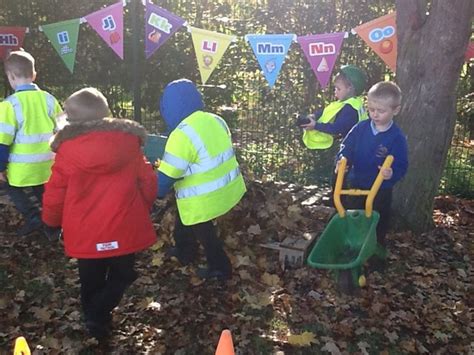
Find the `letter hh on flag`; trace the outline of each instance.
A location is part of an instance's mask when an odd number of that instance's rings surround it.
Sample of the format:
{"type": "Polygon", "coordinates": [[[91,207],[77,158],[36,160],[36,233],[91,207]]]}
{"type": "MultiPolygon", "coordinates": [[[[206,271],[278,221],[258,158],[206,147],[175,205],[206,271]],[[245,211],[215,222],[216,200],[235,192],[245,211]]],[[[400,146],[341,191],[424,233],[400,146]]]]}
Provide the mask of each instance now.
{"type": "Polygon", "coordinates": [[[205,30],[193,27],[189,27],[192,37],[193,43],[200,72],[202,84],[205,84],[206,82],[226,51],[230,43],[234,40],[234,36],[219,33],[205,30]]]}
{"type": "Polygon", "coordinates": [[[180,28],[185,24],[185,20],[178,16],[164,9],[149,2],[146,3],[145,25],[145,50],[146,58],[148,58],[180,28]]]}
{"type": "Polygon", "coordinates": [[[26,27],[10,27],[0,26],[0,60],[4,60],[8,56],[11,51],[18,50],[22,45],[25,37],[26,27]]]}
{"type": "Polygon", "coordinates": [[[277,78],[287,54],[287,53],[292,42],[297,36],[293,34],[278,34],[260,35],[250,34],[245,36],[245,38],[249,43],[266,78],[271,88],[275,83],[277,78]]]}
{"type": "Polygon", "coordinates": [[[71,73],[73,73],[74,68],[80,21],[79,19],[74,19],[41,26],[45,34],[71,73]]]}
{"type": "Polygon", "coordinates": [[[326,88],[327,86],[342,44],[345,32],[337,32],[339,33],[319,34],[303,36],[299,36],[297,40],[301,47],[308,61],[320,84],[322,89],[326,88]]]}
{"type": "Polygon", "coordinates": [[[396,16],[396,13],[394,12],[378,18],[354,28],[354,31],[377,53],[380,57],[393,72],[396,72],[397,50],[396,16]]]}
{"type": "Polygon", "coordinates": [[[123,58],[123,1],[119,2],[100,10],[85,16],[85,18],[89,24],[99,35],[113,50],[122,60],[123,58]]]}

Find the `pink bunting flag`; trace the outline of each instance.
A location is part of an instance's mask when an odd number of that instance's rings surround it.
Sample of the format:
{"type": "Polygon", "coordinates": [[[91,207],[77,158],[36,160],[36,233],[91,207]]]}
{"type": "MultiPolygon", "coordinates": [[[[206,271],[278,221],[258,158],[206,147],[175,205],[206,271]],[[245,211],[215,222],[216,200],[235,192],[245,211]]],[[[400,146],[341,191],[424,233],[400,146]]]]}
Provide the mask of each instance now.
{"type": "Polygon", "coordinates": [[[99,35],[114,51],[123,60],[123,1],[119,1],[119,2],[100,10],[85,16],[85,18],[89,24],[99,35]]]}
{"type": "Polygon", "coordinates": [[[11,51],[18,50],[22,45],[25,37],[26,27],[0,26],[0,60],[4,60],[8,56],[11,51]]]}
{"type": "Polygon", "coordinates": [[[338,33],[319,34],[303,36],[298,37],[297,40],[300,45],[318,80],[323,89],[327,87],[332,72],[342,44],[345,32],[336,32],[338,33]]]}

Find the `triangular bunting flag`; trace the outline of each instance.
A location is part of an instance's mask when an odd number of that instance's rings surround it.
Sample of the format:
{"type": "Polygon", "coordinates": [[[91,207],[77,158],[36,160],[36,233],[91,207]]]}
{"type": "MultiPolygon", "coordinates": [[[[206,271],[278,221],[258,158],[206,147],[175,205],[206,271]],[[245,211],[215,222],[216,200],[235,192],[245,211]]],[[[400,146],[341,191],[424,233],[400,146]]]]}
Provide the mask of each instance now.
{"type": "Polygon", "coordinates": [[[119,2],[100,10],[85,16],[85,18],[89,24],[99,35],[114,51],[123,60],[123,1],[119,2]]]}
{"type": "Polygon", "coordinates": [[[59,55],[71,73],[73,73],[76,53],[80,20],[78,18],[66,21],[54,23],[55,24],[42,25],[43,31],[48,38],[59,55]]]}
{"type": "Polygon", "coordinates": [[[275,83],[284,61],[287,53],[292,42],[297,36],[293,34],[280,34],[258,35],[253,34],[245,36],[246,40],[250,43],[251,47],[271,88],[275,83]]]}
{"type": "Polygon", "coordinates": [[[189,27],[192,37],[194,47],[201,77],[202,84],[205,84],[211,74],[221,59],[231,42],[235,37],[233,36],[210,31],[205,30],[193,27],[189,27]]]}
{"type": "Polygon", "coordinates": [[[26,27],[4,27],[0,26],[0,60],[4,60],[8,55],[11,51],[18,50],[23,44],[24,39],[26,30],[26,27]]]}
{"type": "Polygon", "coordinates": [[[185,22],[185,20],[174,14],[164,9],[149,2],[146,3],[145,25],[145,50],[146,58],[149,58],[162,44],[168,40],[170,36],[174,34],[178,29],[182,27],[185,22]]]}
{"type": "Polygon", "coordinates": [[[393,72],[396,72],[397,50],[396,16],[396,13],[394,12],[378,18],[354,28],[354,30],[380,57],[393,72]]]}
{"type": "Polygon", "coordinates": [[[345,33],[341,31],[340,33],[318,34],[298,37],[297,39],[321,86],[324,90],[328,84],[334,65],[339,54],[345,33]]]}

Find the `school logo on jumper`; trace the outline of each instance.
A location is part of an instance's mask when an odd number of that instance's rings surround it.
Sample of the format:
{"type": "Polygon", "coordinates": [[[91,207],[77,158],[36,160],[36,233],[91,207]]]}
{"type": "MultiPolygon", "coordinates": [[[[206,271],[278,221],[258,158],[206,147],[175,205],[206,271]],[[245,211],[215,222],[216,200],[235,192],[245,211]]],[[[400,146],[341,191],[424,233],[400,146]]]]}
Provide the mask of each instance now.
{"type": "Polygon", "coordinates": [[[26,27],[10,27],[0,26],[0,61],[7,57],[11,51],[18,50],[22,46],[26,30],[26,27]]]}
{"type": "Polygon", "coordinates": [[[122,1],[90,14],[85,17],[88,23],[96,32],[121,59],[123,59],[123,2],[122,1]]]}
{"type": "Polygon", "coordinates": [[[308,61],[320,84],[322,89],[326,88],[330,80],[331,74],[340,51],[345,34],[345,32],[336,32],[338,33],[319,34],[303,36],[299,36],[297,40],[305,54],[305,56],[308,61]]]}
{"type": "Polygon", "coordinates": [[[146,58],[148,58],[178,30],[182,27],[185,22],[185,20],[178,16],[164,9],[149,2],[146,3],[145,26],[145,50],[146,58]]]}
{"type": "Polygon", "coordinates": [[[227,49],[235,37],[233,36],[197,28],[189,26],[188,28],[191,33],[194,48],[199,68],[202,83],[205,84],[216,67],[227,49]]]}
{"type": "Polygon", "coordinates": [[[393,13],[386,15],[356,27],[354,30],[376,53],[386,64],[394,73],[396,69],[397,49],[396,20],[396,14],[394,11],[393,13]]]}
{"type": "Polygon", "coordinates": [[[75,61],[76,50],[78,39],[80,19],[76,19],[49,24],[41,26],[43,31],[50,41],[52,45],[63,61],[71,73],[73,73],[75,61]]]}
{"type": "Polygon", "coordinates": [[[245,38],[249,43],[254,53],[266,79],[271,87],[273,87],[276,81],[292,42],[296,39],[296,35],[292,34],[276,34],[260,35],[250,34],[245,36],[245,38]]]}

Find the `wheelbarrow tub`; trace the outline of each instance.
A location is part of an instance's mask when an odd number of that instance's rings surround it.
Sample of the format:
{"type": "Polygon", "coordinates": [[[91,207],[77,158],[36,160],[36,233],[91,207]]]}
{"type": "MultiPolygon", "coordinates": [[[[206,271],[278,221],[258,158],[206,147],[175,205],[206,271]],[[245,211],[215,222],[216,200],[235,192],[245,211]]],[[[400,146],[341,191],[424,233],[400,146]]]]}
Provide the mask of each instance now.
{"type": "Polygon", "coordinates": [[[332,218],[313,248],[307,259],[309,265],[315,268],[340,270],[356,268],[364,264],[366,260],[376,253],[377,246],[376,231],[376,227],[379,220],[379,215],[375,210],[370,217],[366,217],[364,210],[346,210],[346,217],[341,217],[337,214],[332,218]]]}

